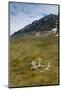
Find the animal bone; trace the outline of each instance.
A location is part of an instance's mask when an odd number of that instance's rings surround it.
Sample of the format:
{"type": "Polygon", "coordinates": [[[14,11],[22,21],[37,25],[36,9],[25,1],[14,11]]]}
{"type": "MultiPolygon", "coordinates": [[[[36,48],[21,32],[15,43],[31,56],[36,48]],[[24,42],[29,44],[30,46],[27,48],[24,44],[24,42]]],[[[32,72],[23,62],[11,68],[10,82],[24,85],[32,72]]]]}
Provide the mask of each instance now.
{"type": "Polygon", "coordinates": [[[49,62],[48,65],[45,69],[45,70],[49,70],[51,66],[51,64],[49,62]]]}
{"type": "Polygon", "coordinates": [[[34,61],[32,61],[32,68],[36,69],[36,62],[34,61]]]}
{"type": "Polygon", "coordinates": [[[51,65],[49,62],[46,68],[46,66],[41,64],[41,59],[39,57],[39,63],[40,64],[36,65],[36,61],[35,60],[31,62],[33,63],[31,63],[32,65],[31,69],[35,69],[39,71],[39,72],[43,72],[50,69],[51,65]],[[43,69],[44,70],[40,70],[39,67],[42,67],[43,69]]]}

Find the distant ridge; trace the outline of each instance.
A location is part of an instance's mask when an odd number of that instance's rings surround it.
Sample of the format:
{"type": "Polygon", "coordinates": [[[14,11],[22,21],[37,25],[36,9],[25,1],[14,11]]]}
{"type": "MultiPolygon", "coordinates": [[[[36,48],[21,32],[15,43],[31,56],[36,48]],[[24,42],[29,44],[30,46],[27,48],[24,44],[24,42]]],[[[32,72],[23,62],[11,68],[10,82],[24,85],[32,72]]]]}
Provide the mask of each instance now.
{"type": "Polygon", "coordinates": [[[35,33],[40,32],[40,33],[50,31],[55,28],[56,28],[56,25],[58,28],[58,16],[53,14],[50,14],[38,20],[33,21],[32,23],[19,30],[12,35],[10,36],[14,37],[12,36],[17,36],[30,35],[35,35],[35,33]]]}

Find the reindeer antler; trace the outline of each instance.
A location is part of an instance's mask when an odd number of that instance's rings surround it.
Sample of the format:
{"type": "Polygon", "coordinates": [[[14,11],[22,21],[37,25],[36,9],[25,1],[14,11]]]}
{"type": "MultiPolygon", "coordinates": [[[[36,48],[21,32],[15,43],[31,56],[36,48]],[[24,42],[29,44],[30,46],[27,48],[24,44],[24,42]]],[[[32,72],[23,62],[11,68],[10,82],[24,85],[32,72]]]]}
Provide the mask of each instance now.
{"type": "Polygon", "coordinates": [[[39,72],[43,72],[50,69],[51,65],[49,62],[46,68],[46,66],[41,64],[41,58],[38,58],[39,64],[37,65],[35,60],[33,60],[31,64],[32,64],[32,65],[31,69],[35,69],[39,71],[39,72]],[[42,67],[43,69],[44,70],[40,70],[39,67],[42,67]]]}

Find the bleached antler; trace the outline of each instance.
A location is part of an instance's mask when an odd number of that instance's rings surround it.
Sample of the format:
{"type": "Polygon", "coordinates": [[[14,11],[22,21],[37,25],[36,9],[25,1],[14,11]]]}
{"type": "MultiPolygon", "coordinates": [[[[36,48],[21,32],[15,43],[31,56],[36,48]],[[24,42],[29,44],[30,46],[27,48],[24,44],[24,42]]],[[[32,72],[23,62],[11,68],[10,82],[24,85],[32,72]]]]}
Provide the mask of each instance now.
{"type": "Polygon", "coordinates": [[[51,65],[49,62],[46,68],[46,66],[41,64],[41,58],[38,58],[39,62],[39,64],[37,65],[35,60],[31,62],[33,63],[31,63],[32,65],[31,69],[35,69],[39,71],[39,72],[43,72],[50,69],[51,65]],[[44,69],[42,70],[41,70],[37,67],[42,67],[44,69]]]}
{"type": "Polygon", "coordinates": [[[51,63],[48,63],[48,65],[45,69],[45,70],[49,70],[51,66],[51,63]]]}

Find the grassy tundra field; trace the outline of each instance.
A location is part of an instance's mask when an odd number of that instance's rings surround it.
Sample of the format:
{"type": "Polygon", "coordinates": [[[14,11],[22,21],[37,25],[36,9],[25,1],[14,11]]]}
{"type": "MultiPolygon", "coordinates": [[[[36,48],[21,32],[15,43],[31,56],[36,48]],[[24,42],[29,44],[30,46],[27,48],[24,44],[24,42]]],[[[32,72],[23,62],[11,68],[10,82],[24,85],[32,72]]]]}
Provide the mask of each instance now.
{"type": "Polygon", "coordinates": [[[10,54],[9,69],[10,69],[9,72],[9,84],[10,86],[8,87],[15,87],[30,86],[41,85],[39,86],[44,85],[54,85],[58,84],[58,67],[59,69],[58,62],[59,64],[58,59],[58,36],[55,36],[55,34],[51,34],[51,35],[40,37],[42,36],[37,37],[39,36],[31,37],[32,36],[26,37],[21,37],[14,39],[10,39],[10,54]],[[47,65],[49,62],[51,65],[50,69],[43,72],[40,72],[35,69],[36,70],[32,70],[31,67],[32,66],[31,63],[34,59],[35,61],[39,58],[43,59],[42,60],[42,64],[45,65],[47,65]]]}

